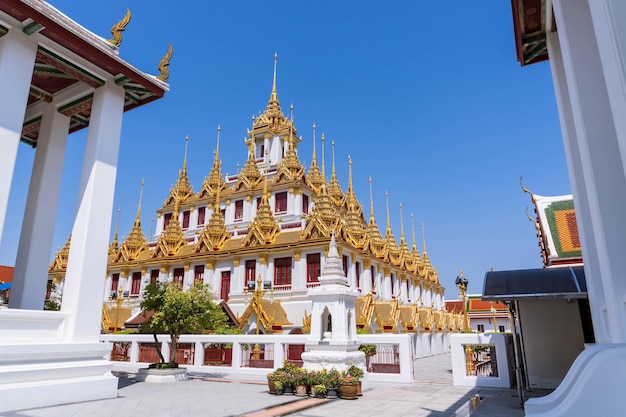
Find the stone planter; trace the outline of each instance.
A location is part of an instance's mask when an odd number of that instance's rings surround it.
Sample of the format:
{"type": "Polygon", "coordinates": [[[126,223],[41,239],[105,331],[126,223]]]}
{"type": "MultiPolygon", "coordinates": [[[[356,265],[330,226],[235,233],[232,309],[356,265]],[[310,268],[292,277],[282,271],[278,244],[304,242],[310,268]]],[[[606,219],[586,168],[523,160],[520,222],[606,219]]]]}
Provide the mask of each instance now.
{"type": "Polygon", "coordinates": [[[188,380],[187,369],[185,368],[168,368],[164,369],[144,368],[140,368],[136,377],[135,380],[140,382],[161,383],[180,381],[188,380]]]}

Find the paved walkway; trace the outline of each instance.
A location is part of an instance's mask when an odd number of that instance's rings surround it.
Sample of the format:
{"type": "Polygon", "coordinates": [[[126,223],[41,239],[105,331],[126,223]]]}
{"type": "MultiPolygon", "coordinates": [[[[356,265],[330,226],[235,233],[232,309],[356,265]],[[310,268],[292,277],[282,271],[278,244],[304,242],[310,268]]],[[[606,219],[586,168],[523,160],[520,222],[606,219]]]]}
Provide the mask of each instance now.
{"type": "Polygon", "coordinates": [[[21,411],[0,414],[3,417],[78,417],[92,416],[99,417],[170,417],[199,415],[209,417],[259,417],[289,415],[296,417],[366,417],[371,416],[382,417],[406,416],[419,417],[486,417],[490,416],[507,417],[520,417],[524,415],[515,390],[460,387],[452,386],[450,354],[416,360],[416,379],[413,384],[373,383],[365,386],[363,396],[355,400],[321,400],[288,396],[278,396],[267,394],[267,383],[259,381],[226,381],[207,378],[200,378],[182,382],[156,384],[137,382],[129,378],[121,378],[118,398],[21,411]],[[478,396],[481,400],[473,402],[479,407],[471,414],[471,398],[478,396]]]}

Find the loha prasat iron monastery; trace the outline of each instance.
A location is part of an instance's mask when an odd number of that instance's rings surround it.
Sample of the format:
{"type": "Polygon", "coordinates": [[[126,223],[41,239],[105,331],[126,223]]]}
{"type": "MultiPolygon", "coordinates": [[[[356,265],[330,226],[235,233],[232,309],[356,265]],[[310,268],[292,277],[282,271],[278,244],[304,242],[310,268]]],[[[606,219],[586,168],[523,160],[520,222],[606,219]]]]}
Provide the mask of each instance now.
{"type": "MultiPolygon", "coordinates": [[[[223,175],[219,156],[220,130],[218,126],[213,165],[198,191],[194,191],[187,174],[187,137],[182,168],[162,207],[157,210],[156,232],[145,236],[141,223],[141,193],[134,225],[120,245],[117,228],[109,250],[106,281],[103,294],[103,331],[108,331],[116,327],[111,318],[115,312],[128,326],[141,321],[139,305],[144,287],[154,281],[173,281],[187,288],[198,282],[209,284],[226,310],[244,333],[309,333],[312,302],[307,295],[307,289],[320,285],[318,279],[334,231],[348,284],[361,293],[356,302],[357,326],[366,332],[412,332],[445,333],[462,330],[463,314],[445,311],[444,290],[428,257],[422,224],[422,254],[417,250],[413,214],[411,218],[412,241],[410,247],[405,234],[400,205],[400,238],[398,243],[391,229],[388,199],[386,194],[387,224],[383,237],[374,217],[371,177],[370,182],[369,221],[353,189],[351,160],[348,156],[349,174],[347,188],[343,191],[336,174],[333,142],[332,171],[328,182],[324,162],[324,134],[321,135],[321,166],[317,161],[315,124],[313,127],[313,148],[312,161],[307,172],[299,159],[297,149],[301,141],[291,115],[287,118],[281,109],[276,86],[276,55],[272,89],[265,111],[253,120],[245,142],[248,157],[238,175],[223,175]],[[268,295],[255,303],[251,294],[261,284],[268,295]],[[124,298],[120,309],[118,296],[124,298]]],[[[71,237],[56,255],[49,269],[49,277],[61,294],[71,237]]]]}

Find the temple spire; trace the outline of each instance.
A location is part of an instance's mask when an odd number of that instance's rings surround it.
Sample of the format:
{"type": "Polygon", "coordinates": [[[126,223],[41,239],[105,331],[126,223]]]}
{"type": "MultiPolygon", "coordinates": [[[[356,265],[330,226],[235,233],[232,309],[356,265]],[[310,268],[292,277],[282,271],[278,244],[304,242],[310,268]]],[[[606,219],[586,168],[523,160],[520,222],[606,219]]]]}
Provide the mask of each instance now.
{"type": "Polygon", "coordinates": [[[220,136],[221,129],[220,125],[218,125],[217,130],[217,140],[216,147],[215,151],[214,164],[218,164],[219,158],[219,154],[220,136]]]}
{"type": "Polygon", "coordinates": [[[313,166],[313,164],[317,165],[316,156],[316,125],[314,122],[312,127],[313,129],[313,146],[312,159],[311,166],[313,166]]]}
{"type": "Polygon", "coordinates": [[[372,178],[370,175],[369,180],[370,198],[370,218],[373,219],[374,219],[374,208],[373,201],[372,182],[372,178]]]}
{"type": "Polygon", "coordinates": [[[277,59],[278,57],[276,52],[274,55],[273,81],[272,90],[270,100],[273,101],[278,101],[276,84],[277,86],[277,59]]]}
{"type": "Polygon", "coordinates": [[[118,214],[117,218],[115,231],[113,241],[110,243],[108,253],[109,255],[113,255],[117,252],[119,248],[118,237],[119,225],[121,208],[122,207],[118,208],[118,214]]]}
{"type": "Polygon", "coordinates": [[[333,139],[331,142],[331,160],[332,164],[331,171],[331,178],[336,179],[335,159],[335,153],[334,149],[335,143],[333,139]]]}
{"type": "Polygon", "coordinates": [[[322,144],[321,149],[322,153],[321,158],[321,163],[322,171],[321,173],[325,183],[326,179],[325,174],[325,161],[324,148],[325,136],[323,132],[321,136],[321,142],[322,144]]]}
{"type": "Polygon", "coordinates": [[[137,213],[135,221],[135,226],[140,226],[141,224],[140,215],[141,217],[141,211],[142,199],[144,183],[144,179],[142,179],[141,182],[140,194],[139,199],[137,213]]]}
{"type": "Polygon", "coordinates": [[[187,163],[188,147],[189,137],[190,136],[186,135],[185,140],[186,140],[185,149],[183,166],[182,170],[182,174],[186,176],[187,174],[187,163]]]}
{"type": "Polygon", "coordinates": [[[389,195],[388,191],[385,192],[386,202],[386,206],[387,228],[387,233],[390,233],[391,229],[390,217],[389,208],[389,201],[388,199],[389,195]]]}

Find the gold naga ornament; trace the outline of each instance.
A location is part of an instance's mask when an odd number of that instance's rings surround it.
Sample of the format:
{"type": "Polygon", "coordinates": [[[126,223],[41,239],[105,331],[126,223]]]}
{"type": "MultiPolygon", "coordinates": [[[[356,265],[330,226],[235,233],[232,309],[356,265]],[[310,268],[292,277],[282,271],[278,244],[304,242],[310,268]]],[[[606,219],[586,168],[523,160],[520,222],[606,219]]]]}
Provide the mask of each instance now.
{"type": "Polygon", "coordinates": [[[131,12],[127,7],[127,12],[124,17],[111,28],[111,33],[113,38],[108,40],[108,42],[115,46],[119,48],[122,42],[122,33],[131,20],[131,12]]]}
{"type": "Polygon", "coordinates": [[[173,52],[172,44],[168,43],[168,50],[167,52],[158,64],[158,68],[160,73],[156,78],[164,82],[167,82],[169,78],[169,69],[168,69],[173,52]]]}

